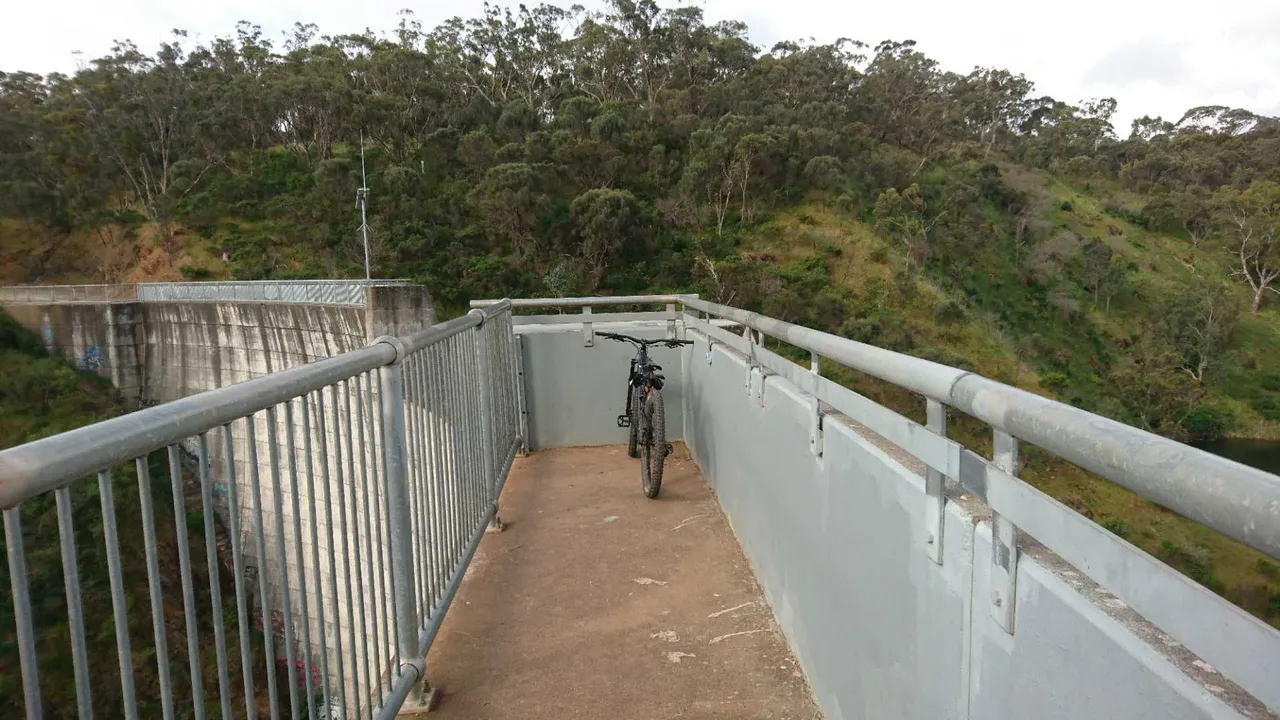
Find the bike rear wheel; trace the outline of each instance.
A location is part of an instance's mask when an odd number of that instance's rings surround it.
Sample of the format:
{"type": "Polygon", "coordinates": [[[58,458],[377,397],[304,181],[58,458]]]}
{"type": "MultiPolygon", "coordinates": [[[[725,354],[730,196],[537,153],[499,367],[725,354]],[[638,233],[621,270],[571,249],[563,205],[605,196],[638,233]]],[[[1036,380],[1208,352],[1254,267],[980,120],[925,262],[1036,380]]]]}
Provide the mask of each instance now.
{"type": "Polygon", "coordinates": [[[641,461],[642,487],[645,495],[652,499],[657,497],[660,491],[667,448],[665,433],[665,413],[661,391],[651,389],[644,398],[642,415],[644,426],[641,433],[640,456],[641,461]]]}

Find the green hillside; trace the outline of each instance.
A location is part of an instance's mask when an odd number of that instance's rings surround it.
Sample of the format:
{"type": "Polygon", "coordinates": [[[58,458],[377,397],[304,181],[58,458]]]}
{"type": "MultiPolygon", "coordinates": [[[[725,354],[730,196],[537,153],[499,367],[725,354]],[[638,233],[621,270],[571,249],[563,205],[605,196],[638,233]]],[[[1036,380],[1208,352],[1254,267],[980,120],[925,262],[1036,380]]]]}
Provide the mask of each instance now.
{"type": "MultiPolygon", "coordinates": [[[[180,32],[151,56],[125,42],[72,76],[0,75],[0,279],[9,282],[112,282],[145,279],[360,277],[364,270],[355,195],[366,167],[373,272],[424,282],[447,310],[476,297],[685,291],[983,374],[1181,440],[1239,437],[1280,440],[1280,119],[1229,107],[1194,107],[1177,120],[1144,117],[1117,134],[1114,99],[1067,102],[1038,94],[1031,80],[1002,68],[949,71],[909,42],[752,45],[742,22],[706,23],[699,8],[616,0],[602,13],[552,7],[487,8],[484,15],[424,29],[407,10],[391,32],[326,36],[302,24],[278,46],[247,22],[228,36],[197,44],[180,32]]],[[[1280,623],[1280,570],[1259,556],[1029,448],[1026,477],[1272,623],[1280,623]]],[[[908,414],[921,414],[921,402],[851,375],[840,378],[908,414]]],[[[959,436],[980,447],[985,432],[956,419],[959,436]]]]}

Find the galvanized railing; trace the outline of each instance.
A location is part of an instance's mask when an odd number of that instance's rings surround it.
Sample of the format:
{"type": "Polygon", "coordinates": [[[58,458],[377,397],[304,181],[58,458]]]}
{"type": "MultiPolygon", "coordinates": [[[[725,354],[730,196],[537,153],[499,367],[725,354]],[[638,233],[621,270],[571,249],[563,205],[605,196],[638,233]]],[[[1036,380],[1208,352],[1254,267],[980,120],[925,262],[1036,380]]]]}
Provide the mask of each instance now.
{"type": "Polygon", "coordinates": [[[148,283],[105,285],[29,285],[0,287],[0,302],[19,304],[93,303],[138,301],[143,302],[240,302],[347,305],[362,305],[366,303],[366,288],[410,285],[408,280],[354,280],[292,280],[148,283]]]}
{"type": "MultiPolygon", "coordinates": [[[[981,500],[992,513],[991,597],[982,599],[994,620],[1009,633],[1014,633],[1019,534],[1025,532],[1266,703],[1280,706],[1280,690],[1271,683],[1266,667],[1280,664],[1280,632],[1207,591],[1186,593],[1187,578],[1018,478],[1018,440],[1026,441],[1276,559],[1280,559],[1280,477],[969,372],[690,296],[651,296],[520,300],[515,307],[579,307],[585,333],[591,335],[592,308],[614,305],[682,307],[682,326],[747,357],[746,392],[763,394],[765,375],[780,375],[810,397],[809,439],[814,456],[823,455],[823,417],[833,412],[844,414],[896,445],[925,466],[925,520],[918,543],[934,562],[941,563],[948,478],[981,500]],[[924,396],[927,423],[923,426],[819,374],[823,358],[924,396]],[[992,426],[994,453],[990,461],[947,437],[947,407],[961,411],[992,426]],[[763,346],[765,335],[811,353],[807,368],[763,346]],[[1198,620],[1210,615],[1224,620],[1211,626],[1198,620]],[[724,328],[726,320],[742,328],[741,335],[724,328]]],[[[486,307],[496,301],[475,301],[473,307],[486,307]]]]}
{"type": "Polygon", "coordinates": [[[367,348],[162,405],[0,452],[0,492],[26,717],[43,717],[49,688],[74,682],[77,714],[86,719],[95,711],[94,694],[119,699],[104,714],[127,717],[278,717],[285,707],[292,718],[392,717],[425,681],[424,659],[485,528],[495,519],[499,494],[520,441],[510,306],[503,302],[406,337],[381,339],[367,348]],[[31,598],[23,526],[54,522],[37,511],[49,493],[55,497],[66,605],[51,621],[66,624],[72,668],[42,666],[36,645],[49,646],[49,597],[31,598]],[[87,518],[100,526],[110,584],[110,618],[88,628],[82,591],[77,542],[87,518]],[[130,598],[142,590],[127,583],[145,578],[151,614],[150,633],[130,628],[130,598]],[[117,657],[88,656],[86,633],[99,634],[113,626],[117,657]],[[141,532],[146,571],[132,572],[122,548],[141,532]],[[118,510],[116,495],[132,488],[120,474],[136,476],[138,511],[118,510]],[[201,519],[205,558],[192,555],[189,516],[201,519]],[[140,657],[154,656],[154,684],[139,686],[140,657]],[[170,656],[170,637],[185,636],[186,667],[170,656]],[[172,495],[172,521],[153,504],[156,490],[172,495]],[[181,611],[165,603],[166,586],[182,595],[181,611]],[[168,549],[175,547],[177,581],[172,577],[168,549]]]}
{"type": "Polygon", "coordinates": [[[6,303],[39,304],[95,302],[115,302],[132,301],[137,299],[137,284],[87,284],[85,285],[48,285],[40,286],[32,285],[4,286],[0,287],[0,302],[6,303]]]}

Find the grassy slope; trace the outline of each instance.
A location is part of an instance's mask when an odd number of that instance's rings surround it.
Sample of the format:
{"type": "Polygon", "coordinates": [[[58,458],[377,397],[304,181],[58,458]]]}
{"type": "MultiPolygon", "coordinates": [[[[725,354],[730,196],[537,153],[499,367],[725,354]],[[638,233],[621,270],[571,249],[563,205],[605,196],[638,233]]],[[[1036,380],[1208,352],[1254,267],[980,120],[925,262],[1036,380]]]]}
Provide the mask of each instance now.
{"type": "MultiPolygon", "coordinates": [[[[977,372],[1045,396],[1057,396],[1041,387],[1033,358],[1005,333],[992,315],[973,308],[961,322],[940,323],[934,312],[949,293],[924,279],[915,297],[904,304],[878,289],[889,284],[893,251],[866,225],[820,205],[809,204],[776,216],[743,244],[743,253],[784,265],[822,254],[828,258],[830,283],[845,286],[870,305],[895,306],[910,327],[917,355],[937,354],[938,349],[969,361],[977,372]]],[[[1036,448],[1023,445],[1026,465],[1020,475],[1048,494],[1156,556],[1276,627],[1280,627],[1280,567],[1259,553],[1036,448]]],[[[1130,280],[1157,286],[1189,277],[1190,272],[1177,257],[1194,254],[1203,267],[1213,267],[1209,253],[1179,239],[1141,232],[1101,212],[1094,197],[1059,185],[1049,190],[1073,202],[1076,210],[1064,214],[1057,203],[1048,213],[1049,220],[1086,236],[1108,240],[1117,251],[1143,268],[1130,280]]],[[[1273,309],[1243,323],[1233,348],[1257,358],[1257,370],[1232,369],[1218,384],[1233,388],[1210,392],[1215,400],[1231,406],[1244,421],[1240,428],[1247,437],[1280,438],[1280,427],[1257,417],[1239,395],[1247,395],[1252,373],[1280,372],[1280,329],[1273,309]]],[[[924,407],[917,397],[842,368],[824,368],[824,373],[922,423],[924,407]]],[[[1110,337],[1126,337],[1137,330],[1138,316],[1116,303],[1109,315],[1089,308],[1090,319],[1110,337]]],[[[989,430],[970,418],[952,415],[951,434],[967,446],[990,456],[989,430]]],[[[1070,339],[1045,327],[1044,336],[1070,339]]]]}

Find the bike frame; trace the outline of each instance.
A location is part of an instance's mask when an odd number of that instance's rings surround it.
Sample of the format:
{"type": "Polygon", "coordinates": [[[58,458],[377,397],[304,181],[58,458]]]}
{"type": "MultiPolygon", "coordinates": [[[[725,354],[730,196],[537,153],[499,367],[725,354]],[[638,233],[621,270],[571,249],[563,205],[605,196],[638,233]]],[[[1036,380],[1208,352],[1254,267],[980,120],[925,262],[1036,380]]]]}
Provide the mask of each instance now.
{"type": "Polygon", "coordinates": [[[628,375],[628,386],[623,417],[630,418],[633,410],[634,388],[642,388],[638,399],[642,401],[652,389],[662,390],[664,379],[660,372],[662,368],[651,361],[648,351],[649,345],[664,345],[668,346],[692,344],[688,341],[671,339],[649,340],[612,333],[601,332],[596,334],[612,339],[630,342],[638,348],[636,356],[631,359],[628,375]]]}

